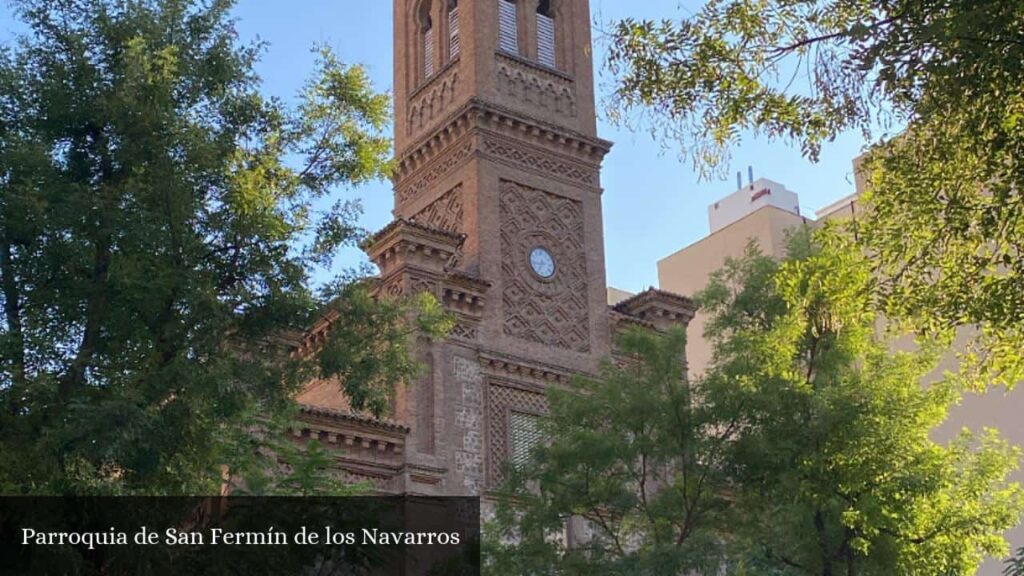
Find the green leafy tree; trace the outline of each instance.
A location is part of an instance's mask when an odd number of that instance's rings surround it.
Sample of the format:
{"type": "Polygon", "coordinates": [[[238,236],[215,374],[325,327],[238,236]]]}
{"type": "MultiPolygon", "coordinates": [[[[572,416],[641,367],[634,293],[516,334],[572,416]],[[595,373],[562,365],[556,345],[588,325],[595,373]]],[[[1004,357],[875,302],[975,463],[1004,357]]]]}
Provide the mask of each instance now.
{"type": "Polygon", "coordinates": [[[692,383],[684,377],[685,331],[678,329],[661,335],[640,328],[621,335],[617,343],[619,363],[606,363],[597,377],[576,379],[568,389],[549,389],[550,412],[539,427],[547,442],[537,447],[531,461],[508,469],[508,480],[493,524],[485,527],[487,571],[492,574],[630,574],[645,575],[694,573],[717,574],[722,556],[721,533],[728,523],[723,472],[725,445],[737,423],[723,424],[710,407],[698,401],[703,393],[698,383],[692,383]],[[567,523],[572,523],[575,543],[565,541],[567,523]]]}
{"type": "Polygon", "coordinates": [[[619,77],[612,108],[623,119],[649,120],[653,130],[679,144],[705,175],[723,167],[730,148],[748,131],[797,145],[814,161],[823,143],[850,129],[861,130],[873,145],[862,169],[869,191],[863,199],[869,209],[861,218],[858,237],[873,254],[889,319],[909,320],[914,329],[947,335],[956,325],[978,324],[983,354],[970,363],[985,369],[991,381],[1012,384],[1024,376],[1024,215],[1024,85],[1024,6],[1019,2],[954,0],[932,1],[910,0],[709,0],[697,12],[675,21],[621,21],[613,29],[609,65],[619,77]],[[875,133],[896,127],[902,135],[875,139],[875,133]]]}
{"type": "MultiPolygon", "coordinates": [[[[318,293],[311,288],[310,274],[328,265],[338,246],[359,241],[358,204],[328,201],[331,191],[387,175],[390,142],[382,133],[388,122],[388,97],[375,93],[363,69],[341,63],[328,49],[319,49],[318,70],[293,106],[261,95],[253,68],[262,46],[240,46],[229,13],[234,2],[182,0],[17,0],[13,5],[29,32],[0,52],[0,406],[0,493],[216,494],[224,480],[242,472],[251,488],[306,494],[314,489],[325,464],[313,448],[304,464],[272,445],[294,410],[293,393],[311,377],[340,378],[349,391],[387,379],[393,384],[414,373],[413,363],[345,369],[344,358],[386,349],[392,361],[407,351],[414,303],[369,305],[362,283],[333,284],[318,293]],[[333,309],[347,329],[333,332],[323,351],[311,356],[294,355],[294,340],[313,319],[333,309]],[[277,481],[258,478],[276,459],[290,457],[290,471],[277,481]]],[[[355,400],[356,409],[383,410],[380,391],[355,400]]]]}
{"type": "Polygon", "coordinates": [[[693,382],[683,378],[683,332],[660,335],[638,330],[621,339],[619,364],[606,364],[599,377],[578,379],[571,388],[549,390],[550,413],[539,425],[545,439],[527,459],[512,469],[486,540],[487,567],[495,574],[720,574],[753,574],[838,576],[972,574],[986,555],[1000,556],[1008,552],[1002,533],[1020,521],[1024,500],[1020,485],[1008,482],[1021,454],[991,431],[965,432],[947,446],[929,438],[959,398],[966,383],[958,377],[921,385],[937,364],[943,348],[923,340],[915,352],[892,352],[889,338],[878,335],[871,295],[872,271],[864,258],[829,230],[817,242],[806,232],[793,236],[787,261],[780,263],[759,253],[753,244],[744,257],[728,261],[698,298],[710,318],[705,328],[716,352],[707,375],[693,382]],[[567,522],[572,522],[574,539],[562,539],[567,522]]]}
{"type": "Polygon", "coordinates": [[[730,541],[731,574],[875,575],[973,574],[985,556],[1004,556],[1008,549],[1001,533],[1019,523],[1024,506],[1024,492],[1007,478],[1017,468],[1020,451],[1001,440],[996,431],[964,432],[947,446],[929,438],[963,394],[963,379],[951,378],[921,385],[937,366],[943,348],[923,340],[915,351],[893,352],[889,338],[879,337],[871,296],[872,272],[866,259],[827,229],[816,242],[806,232],[793,237],[788,260],[778,265],[753,247],[716,274],[699,299],[710,317],[706,331],[714,346],[714,359],[706,377],[707,400],[725,414],[739,412],[742,425],[728,455],[734,487],[734,511],[739,518],[730,541]]]}

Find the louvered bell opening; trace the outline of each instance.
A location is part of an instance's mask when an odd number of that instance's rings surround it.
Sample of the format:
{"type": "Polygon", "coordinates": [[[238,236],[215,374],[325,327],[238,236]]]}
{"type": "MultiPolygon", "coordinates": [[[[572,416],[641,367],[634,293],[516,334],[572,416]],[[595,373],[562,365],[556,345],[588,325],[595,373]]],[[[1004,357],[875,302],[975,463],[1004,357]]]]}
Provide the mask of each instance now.
{"type": "Polygon", "coordinates": [[[431,30],[427,30],[424,34],[424,77],[429,78],[433,76],[435,71],[434,58],[434,42],[433,35],[431,30]]]}
{"type": "Polygon", "coordinates": [[[537,416],[513,411],[509,414],[510,440],[511,444],[509,454],[511,464],[516,467],[526,464],[530,459],[532,451],[543,440],[537,416]]]}
{"type": "Polygon", "coordinates": [[[499,46],[501,50],[514,54],[518,54],[517,8],[515,4],[506,0],[498,0],[500,9],[499,16],[499,46]]]}
{"type": "Polygon", "coordinates": [[[553,18],[541,14],[537,14],[537,20],[538,42],[538,59],[541,64],[552,68],[556,68],[555,22],[553,18]]]}
{"type": "Polygon", "coordinates": [[[449,51],[451,60],[457,58],[460,52],[459,35],[459,25],[458,8],[456,7],[449,11],[449,37],[450,47],[449,51]]]}

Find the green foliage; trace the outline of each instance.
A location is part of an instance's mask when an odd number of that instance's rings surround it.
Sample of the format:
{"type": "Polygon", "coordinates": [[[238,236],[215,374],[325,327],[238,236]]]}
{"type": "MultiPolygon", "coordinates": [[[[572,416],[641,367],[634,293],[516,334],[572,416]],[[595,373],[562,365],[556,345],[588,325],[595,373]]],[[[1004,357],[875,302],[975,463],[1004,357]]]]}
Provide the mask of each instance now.
{"type": "Polygon", "coordinates": [[[718,428],[709,407],[698,402],[702,389],[684,378],[685,331],[678,329],[661,336],[638,328],[618,338],[618,363],[606,363],[597,377],[576,379],[569,389],[549,389],[550,413],[540,426],[550,442],[536,448],[532,464],[508,470],[509,479],[494,525],[485,527],[488,574],[617,574],[716,573],[722,546],[717,536],[726,524],[726,507],[723,495],[723,447],[733,428],[725,426],[718,428]],[[570,547],[560,538],[573,517],[577,536],[586,532],[582,542],[570,547]]]}
{"type": "Polygon", "coordinates": [[[823,143],[850,129],[860,129],[874,146],[862,167],[869,189],[857,228],[860,241],[873,254],[886,314],[911,328],[934,336],[949,337],[956,326],[975,323],[979,329],[973,350],[964,358],[967,370],[985,373],[989,381],[1011,385],[1024,377],[1024,185],[1024,33],[1024,5],[1019,2],[819,0],[711,0],[689,18],[659,22],[624,20],[613,29],[609,65],[619,80],[612,107],[620,119],[649,119],[653,130],[681,145],[705,176],[724,166],[730,149],[747,130],[798,145],[814,161],[823,143]],[[873,140],[875,132],[897,127],[903,135],[873,140]]]}
{"type": "MultiPolygon", "coordinates": [[[[334,361],[294,357],[290,335],[307,326],[328,304],[342,311],[350,333],[362,326],[360,345],[389,349],[391,360],[403,353],[397,314],[337,288],[318,296],[309,288],[311,271],[327,263],[340,245],[359,241],[358,204],[340,202],[322,213],[314,209],[332,190],[387,175],[390,142],[382,133],[388,123],[388,97],[374,92],[363,69],[343,64],[326,49],[318,49],[318,70],[293,107],[261,95],[254,68],[261,46],[238,46],[228,0],[71,0],[64,2],[19,0],[13,4],[29,33],[0,53],[0,345],[0,493],[207,494],[219,492],[223,480],[244,471],[250,490],[302,494],[332,488],[313,479],[323,468],[323,453],[314,445],[306,454],[273,444],[290,423],[294,392],[312,376],[345,377],[346,390],[400,381],[414,369],[409,362],[352,369],[334,361]],[[295,473],[275,481],[257,478],[280,456],[295,473]]],[[[335,356],[354,343],[345,335],[331,339],[335,356]]],[[[423,303],[394,305],[410,313],[423,303]]]]}
{"type": "Polygon", "coordinates": [[[735,481],[735,512],[742,518],[732,536],[731,559],[738,573],[805,574],[972,574],[985,555],[1000,556],[1007,551],[1001,533],[1017,523],[1024,508],[1024,492],[1006,479],[1017,466],[1020,450],[1009,446],[994,431],[964,432],[946,447],[929,438],[960,398],[962,379],[944,379],[921,386],[938,362],[942,349],[937,343],[921,340],[914,351],[891,352],[892,343],[878,336],[872,302],[872,277],[867,260],[828,229],[814,240],[805,232],[791,239],[790,258],[778,267],[754,249],[716,274],[700,301],[711,316],[708,333],[716,350],[707,378],[708,400],[726,412],[740,411],[743,424],[729,456],[735,481]],[[763,305],[753,307],[747,293],[764,291],[774,285],[774,295],[757,299],[763,305]]]}
{"type": "Polygon", "coordinates": [[[328,312],[332,327],[318,357],[319,377],[338,379],[352,407],[358,411],[368,411],[377,416],[385,414],[394,398],[395,384],[419,373],[420,365],[415,361],[411,347],[418,337],[427,339],[441,337],[450,330],[453,322],[435,298],[426,293],[421,293],[404,302],[377,301],[365,284],[355,283],[344,287],[339,298],[332,302],[328,312]]]}
{"type": "Polygon", "coordinates": [[[922,338],[912,351],[892,352],[893,343],[878,336],[871,269],[866,259],[831,228],[814,236],[806,230],[792,236],[788,258],[782,264],[760,254],[753,243],[742,258],[729,260],[698,299],[708,317],[706,337],[714,344],[713,363],[704,377],[688,381],[683,374],[684,333],[679,330],[662,335],[636,330],[620,339],[618,363],[605,365],[599,377],[578,379],[571,388],[549,390],[550,413],[541,425],[548,442],[534,450],[530,461],[508,471],[509,479],[486,540],[487,567],[494,574],[720,574],[826,575],[971,574],[985,557],[1006,553],[1002,532],[1018,523],[1024,510],[1024,491],[1008,481],[1021,456],[992,430],[966,431],[946,446],[930,438],[968,384],[960,377],[927,382],[944,348],[922,338]],[[569,547],[560,538],[570,520],[578,539],[569,547]]]}

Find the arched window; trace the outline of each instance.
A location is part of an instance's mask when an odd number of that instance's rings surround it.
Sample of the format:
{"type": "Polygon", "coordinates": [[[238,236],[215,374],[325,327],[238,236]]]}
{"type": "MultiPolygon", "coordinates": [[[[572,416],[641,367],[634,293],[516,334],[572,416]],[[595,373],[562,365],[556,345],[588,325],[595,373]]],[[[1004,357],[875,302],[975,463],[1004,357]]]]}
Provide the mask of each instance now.
{"type": "Polygon", "coordinates": [[[544,65],[553,68],[557,67],[556,48],[556,31],[555,16],[552,6],[552,0],[541,0],[538,5],[537,12],[537,57],[539,62],[544,65]]]}
{"type": "Polygon", "coordinates": [[[423,0],[420,5],[420,8],[417,16],[420,32],[422,55],[422,62],[423,80],[430,78],[435,73],[435,43],[433,30],[432,7],[432,0],[423,0]]]}
{"type": "Polygon", "coordinates": [[[518,41],[518,14],[516,0],[498,0],[499,6],[499,46],[501,50],[514,54],[519,54],[518,41]]]}
{"type": "Polygon", "coordinates": [[[459,13],[458,0],[448,0],[448,6],[447,10],[448,16],[449,56],[449,60],[454,60],[458,57],[460,52],[459,31],[459,13]]]}

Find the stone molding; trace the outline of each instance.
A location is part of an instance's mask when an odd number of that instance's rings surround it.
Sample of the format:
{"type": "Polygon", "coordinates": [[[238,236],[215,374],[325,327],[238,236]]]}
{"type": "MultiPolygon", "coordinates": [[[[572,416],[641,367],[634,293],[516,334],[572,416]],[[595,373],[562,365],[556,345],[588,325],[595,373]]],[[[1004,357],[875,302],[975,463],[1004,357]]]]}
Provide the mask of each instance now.
{"type": "Polygon", "coordinates": [[[613,311],[648,323],[658,330],[665,330],[673,326],[681,326],[685,328],[695,315],[697,308],[691,298],[665,291],[651,288],[619,303],[612,307],[613,311]]]}
{"type": "Polygon", "coordinates": [[[537,362],[529,361],[506,355],[485,351],[481,351],[480,356],[481,367],[484,373],[490,378],[519,383],[536,391],[540,391],[550,385],[569,385],[571,378],[570,373],[565,369],[537,362]]]}
{"type": "Polygon", "coordinates": [[[411,179],[418,179],[421,171],[428,168],[435,159],[445,154],[450,146],[472,132],[483,129],[529,141],[547,150],[565,155],[598,169],[603,158],[611,149],[611,142],[581,134],[557,125],[526,117],[510,109],[476,99],[471,99],[448,116],[439,128],[407,147],[407,152],[396,159],[397,168],[394,182],[396,190],[406,187],[411,179]]]}
{"type": "Polygon", "coordinates": [[[465,239],[464,235],[437,229],[404,219],[399,218],[371,237],[363,246],[364,250],[381,271],[381,277],[385,282],[401,268],[412,268],[435,274],[443,274],[457,255],[462,243],[465,239]]]}
{"type": "Polygon", "coordinates": [[[295,438],[319,439],[328,446],[345,446],[349,450],[361,450],[398,455],[403,454],[406,437],[410,431],[408,427],[391,421],[315,406],[301,405],[299,415],[301,426],[292,429],[292,433],[295,438]]]}

